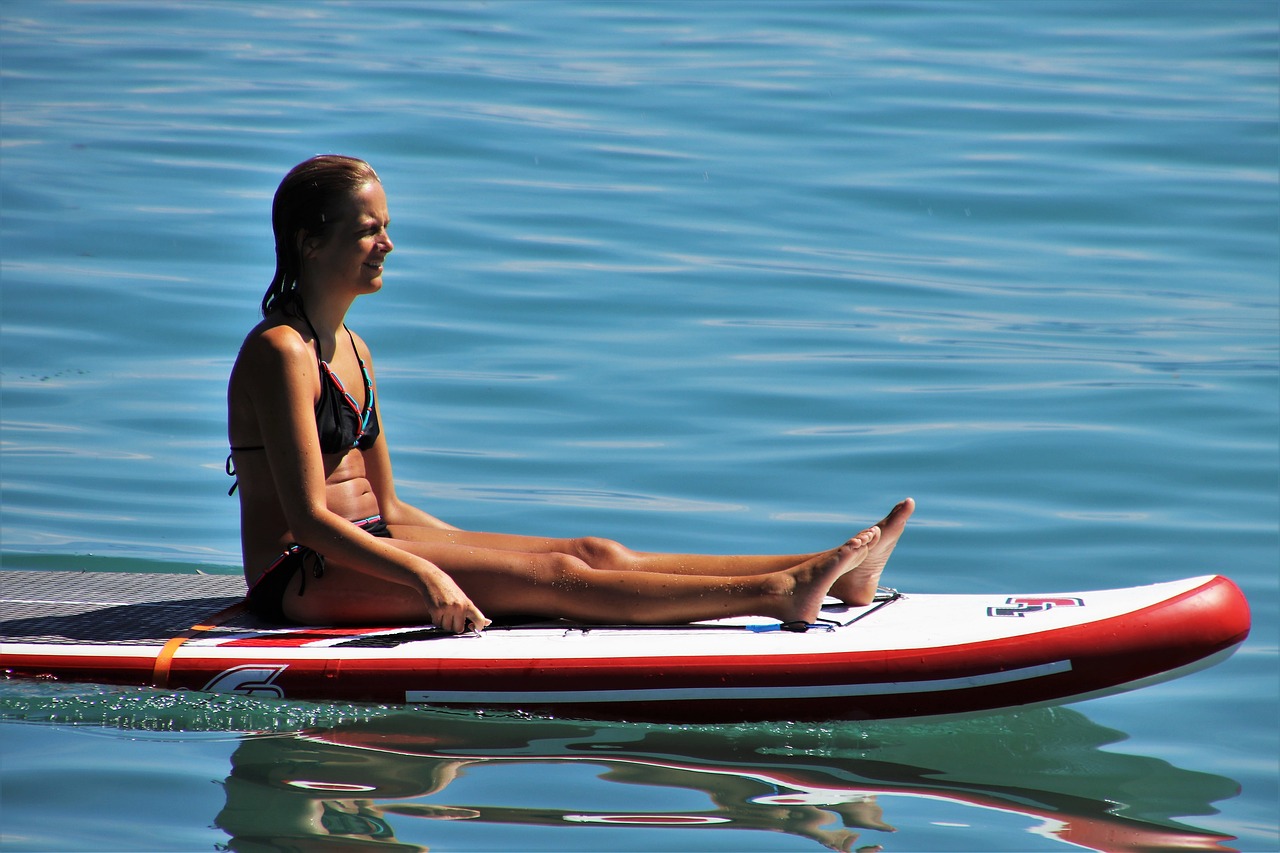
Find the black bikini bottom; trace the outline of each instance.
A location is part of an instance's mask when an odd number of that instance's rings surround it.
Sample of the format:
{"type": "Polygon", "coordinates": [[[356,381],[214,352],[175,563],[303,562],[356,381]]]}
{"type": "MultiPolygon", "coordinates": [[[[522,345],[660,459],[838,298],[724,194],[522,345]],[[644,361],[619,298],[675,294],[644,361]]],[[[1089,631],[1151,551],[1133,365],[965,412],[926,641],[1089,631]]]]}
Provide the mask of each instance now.
{"type": "MultiPolygon", "coordinates": [[[[317,579],[323,575],[325,561],[324,556],[309,548],[293,543],[268,567],[248,591],[246,599],[250,612],[261,619],[275,623],[287,623],[291,621],[284,615],[283,604],[286,591],[294,575],[308,568],[317,579]]],[[[391,534],[385,522],[379,515],[353,523],[372,535],[390,539],[391,534]]],[[[299,597],[305,592],[306,576],[304,571],[298,593],[299,597]]]]}

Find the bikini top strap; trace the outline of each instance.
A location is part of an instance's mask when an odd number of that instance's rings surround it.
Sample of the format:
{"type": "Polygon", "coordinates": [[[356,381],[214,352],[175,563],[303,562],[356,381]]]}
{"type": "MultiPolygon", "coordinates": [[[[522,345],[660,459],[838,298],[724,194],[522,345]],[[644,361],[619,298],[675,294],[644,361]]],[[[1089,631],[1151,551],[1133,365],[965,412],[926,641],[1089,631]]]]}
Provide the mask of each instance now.
{"type": "Polygon", "coordinates": [[[306,313],[299,304],[299,313],[313,336],[313,342],[318,361],[323,362],[321,346],[318,333],[306,313]]]}
{"type": "MultiPolygon", "coordinates": [[[[317,356],[318,361],[323,362],[321,346],[318,333],[304,310],[299,305],[299,313],[306,323],[309,330],[313,336],[313,341],[317,356]]],[[[353,350],[357,358],[358,362],[363,371],[365,366],[355,342],[353,334],[344,322],[343,328],[348,334],[353,350]]]]}
{"type": "Polygon", "coordinates": [[[347,332],[361,372],[365,395],[365,402],[361,414],[361,434],[369,430],[371,419],[377,416],[374,413],[376,405],[372,380],[368,369],[360,354],[355,342],[353,332],[344,324],[344,328],[347,332]]]}
{"type": "Polygon", "coordinates": [[[345,331],[347,331],[351,344],[359,365],[363,370],[365,366],[355,342],[353,333],[350,330],[344,323],[343,327],[345,331]]]}

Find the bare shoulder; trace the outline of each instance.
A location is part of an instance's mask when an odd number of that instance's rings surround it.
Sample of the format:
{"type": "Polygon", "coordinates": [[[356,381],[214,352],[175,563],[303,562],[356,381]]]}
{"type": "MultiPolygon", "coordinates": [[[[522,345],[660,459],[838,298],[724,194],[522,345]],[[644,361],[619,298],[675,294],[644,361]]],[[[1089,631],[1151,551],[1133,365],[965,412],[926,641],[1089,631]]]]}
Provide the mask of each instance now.
{"type": "Polygon", "coordinates": [[[283,319],[270,318],[258,324],[244,339],[232,370],[230,384],[233,390],[267,387],[277,387],[280,382],[291,382],[296,377],[308,386],[315,383],[317,370],[313,348],[304,338],[299,330],[283,319]]]}
{"type": "Polygon", "coordinates": [[[304,339],[300,331],[286,320],[273,318],[264,320],[248,333],[242,344],[237,360],[237,365],[250,364],[259,367],[271,364],[287,364],[299,359],[308,360],[313,351],[311,347],[304,339]]]}

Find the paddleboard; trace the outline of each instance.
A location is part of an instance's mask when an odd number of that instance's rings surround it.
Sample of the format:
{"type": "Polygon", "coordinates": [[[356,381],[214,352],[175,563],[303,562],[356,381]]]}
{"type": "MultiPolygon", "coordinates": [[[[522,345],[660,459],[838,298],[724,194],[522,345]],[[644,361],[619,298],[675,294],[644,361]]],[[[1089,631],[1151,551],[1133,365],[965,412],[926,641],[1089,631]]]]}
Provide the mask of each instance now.
{"type": "Polygon", "coordinates": [[[492,626],[481,633],[454,636],[428,625],[357,627],[264,625],[243,607],[244,581],[234,575],[2,571],[0,577],[0,664],[7,675],[239,694],[275,699],[334,700],[512,710],[593,719],[668,722],[851,720],[951,715],[1078,701],[1175,678],[1224,660],[1246,639],[1250,624],[1249,608],[1238,586],[1223,576],[1207,576],[1123,589],[1063,593],[909,594],[886,590],[865,608],[827,603],[818,622],[799,632],[760,617],[662,626],[596,626],[549,621],[492,626]]]}

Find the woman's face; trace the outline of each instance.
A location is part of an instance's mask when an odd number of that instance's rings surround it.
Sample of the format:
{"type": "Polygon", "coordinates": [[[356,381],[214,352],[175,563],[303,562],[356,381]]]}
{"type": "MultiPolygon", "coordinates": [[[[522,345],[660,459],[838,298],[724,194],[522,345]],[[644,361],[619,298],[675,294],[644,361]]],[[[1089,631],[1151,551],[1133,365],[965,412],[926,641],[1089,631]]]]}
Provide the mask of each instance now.
{"type": "Polygon", "coordinates": [[[378,181],[369,181],[350,196],[337,220],[329,228],[325,239],[308,239],[304,245],[305,264],[320,278],[330,278],[356,285],[359,292],[374,292],[381,288],[384,259],[394,248],[386,230],[390,222],[384,190],[378,181]]]}

